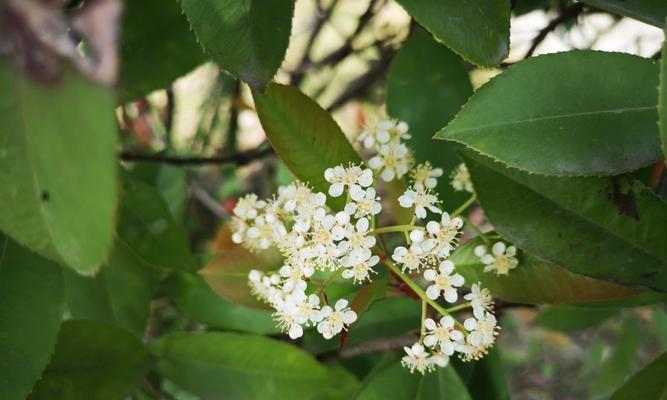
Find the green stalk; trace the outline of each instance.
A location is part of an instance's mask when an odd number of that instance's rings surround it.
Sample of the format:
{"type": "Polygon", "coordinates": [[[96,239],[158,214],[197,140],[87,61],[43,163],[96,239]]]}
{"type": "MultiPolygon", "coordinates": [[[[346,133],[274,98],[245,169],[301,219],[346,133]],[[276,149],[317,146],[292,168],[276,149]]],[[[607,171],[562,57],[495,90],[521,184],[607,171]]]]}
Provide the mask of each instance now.
{"type": "Polygon", "coordinates": [[[469,206],[473,204],[476,200],[477,199],[476,194],[472,193],[474,194],[464,203],[458,208],[450,214],[450,217],[453,218],[459,215],[466,210],[469,206]]]}

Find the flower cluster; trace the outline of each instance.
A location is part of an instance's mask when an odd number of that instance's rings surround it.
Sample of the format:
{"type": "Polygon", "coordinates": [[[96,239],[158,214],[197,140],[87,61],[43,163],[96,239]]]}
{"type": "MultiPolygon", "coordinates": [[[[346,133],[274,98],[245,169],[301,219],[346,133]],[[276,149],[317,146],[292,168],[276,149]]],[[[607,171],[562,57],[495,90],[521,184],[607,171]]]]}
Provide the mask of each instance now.
{"type": "Polygon", "coordinates": [[[479,260],[485,265],[484,272],[495,272],[496,275],[506,275],[517,266],[519,261],[516,257],[517,249],[513,246],[508,246],[503,242],[496,242],[491,248],[490,254],[487,247],[483,245],[479,245],[474,250],[474,254],[481,259],[479,260]]]}
{"type": "MultiPolygon", "coordinates": [[[[349,327],[358,318],[345,299],[338,299],[331,307],[325,294],[326,285],[337,279],[347,279],[358,285],[370,282],[381,259],[384,266],[416,292],[425,306],[430,305],[439,315],[438,322],[425,316],[422,321],[422,335],[414,345],[406,348],[402,362],[410,371],[424,373],[446,364],[455,352],[465,361],[482,357],[493,344],[499,328],[493,313],[493,301],[490,292],[473,283],[470,293],[458,295],[466,281],[449,257],[457,247],[463,224],[463,218],[446,213],[435,189],[443,171],[426,162],[415,166],[411,153],[403,141],[410,137],[406,123],[389,120],[380,120],[365,129],[358,137],[359,143],[371,153],[368,166],[351,164],[334,166],[324,171],[324,178],[329,185],[325,193],[315,191],[308,185],[298,181],[278,189],[277,194],[269,200],[260,200],[253,193],[241,198],[234,209],[232,240],[254,251],[261,251],[273,247],[279,249],[284,258],[284,265],[275,272],[250,271],[249,284],[254,295],[274,308],[274,317],[279,327],[293,339],[302,336],[305,328],[314,327],[324,338],[329,339],[349,327]],[[375,190],[375,175],[385,182],[408,177],[409,187],[396,199],[400,206],[412,210],[413,218],[409,224],[380,227],[375,226],[378,214],[382,212],[382,201],[375,190]],[[406,242],[390,251],[376,240],[377,236],[391,233],[403,234],[406,242]],[[336,212],[327,205],[333,198],[346,198],[344,210],[336,212]],[[461,311],[465,316],[458,321],[452,314],[461,311]],[[413,278],[427,283],[423,290],[413,278]]],[[[515,266],[514,249],[499,242],[494,245],[490,255],[482,246],[474,249],[488,270],[504,273],[515,266]]],[[[461,188],[472,191],[468,178],[460,177],[461,188]]],[[[467,170],[462,164],[457,169],[457,177],[467,170]]]]}

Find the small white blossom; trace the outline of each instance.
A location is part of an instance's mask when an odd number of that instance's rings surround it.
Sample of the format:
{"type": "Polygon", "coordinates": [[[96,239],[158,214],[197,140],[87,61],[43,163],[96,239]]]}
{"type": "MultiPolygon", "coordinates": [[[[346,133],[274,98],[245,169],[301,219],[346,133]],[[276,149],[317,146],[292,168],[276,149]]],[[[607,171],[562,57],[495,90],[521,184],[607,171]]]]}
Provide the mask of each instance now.
{"type": "Polygon", "coordinates": [[[280,282],[280,275],[274,274],[267,276],[263,272],[256,270],[250,270],[248,277],[252,294],[261,300],[270,302],[270,300],[278,290],[277,286],[280,282]]]}
{"type": "Polygon", "coordinates": [[[346,204],[344,210],[347,214],[355,217],[356,218],[367,217],[378,214],[382,211],[382,206],[380,202],[380,197],[376,196],[376,192],[374,188],[370,187],[365,189],[358,187],[350,190],[350,197],[353,201],[346,204]]]}
{"type": "Polygon", "coordinates": [[[279,275],[283,278],[282,282],[284,291],[292,291],[301,281],[305,281],[305,278],[309,278],[314,272],[314,268],[310,265],[303,264],[299,266],[287,265],[283,265],[279,270],[279,275]]]}
{"type": "Polygon", "coordinates": [[[369,230],[370,224],[368,219],[364,218],[360,218],[354,226],[348,225],[344,235],[344,239],[339,244],[339,249],[357,259],[365,260],[369,258],[371,253],[370,249],[376,244],[376,238],[370,234],[369,230]]]}
{"type": "Polygon", "coordinates": [[[380,171],[380,176],[385,182],[389,182],[396,178],[400,178],[407,173],[412,163],[412,157],[408,149],[404,144],[396,142],[390,142],[389,144],[383,145],[378,149],[378,154],[373,157],[369,160],[368,164],[373,170],[380,171]]]}
{"type": "Polygon", "coordinates": [[[436,205],[439,201],[436,195],[432,194],[427,190],[418,190],[408,189],[398,199],[400,206],[406,208],[415,208],[415,215],[422,219],[426,218],[427,213],[426,212],[427,209],[434,213],[443,213],[436,205]]]}
{"type": "Polygon", "coordinates": [[[361,142],[366,149],[374,148],[382,144],[385,144],[390,141],[391,137],[389,131],[393,124],[390,120],[376,119],[367,124],[357,138],[357,141],[361,142]]]}
{"type": "Polygon", "coordinates": [[[458,217],[451,219],[448,213],[444,212],[442,215],[440,224],[436,221],[429,221],[426,226],[426,230],[428,234],[428,238],[424,241],[423,248],[427,251],[436,256],[442,258],[447,258],[457,244],[458,240],[458,236],[463,225],[463,220],[458,217]]]}
{"type": "Polygon", "coordinates": [[[349,325],[356,321],[358,315],[348,307],[348,302],[344,299],[340,299],[335,304],[334,309],[327,305],[321,308],[320,314],[323,318],[321,322],[317,325],[318,332],[322,334],[325,339],[330,339],[344,329],[345,325],[349,325]]]}
{"type": "Polygon", "coordinates": [[[498,275],[507,275],[509,271],[517,267],[519,261],[516,257],[516,248],[513,246],[508,246],[502,242],[496,242],[491,249],[491,253],[488,252],[488,248],[482,244],[474,248],[474,254],[479,257],[481,262],[486,265],[484,268],[484,272],[494,271],[498,275]]]}
{"type": "Polygon", "coordinates": [[[402,269],[411,272],[419,270],[423,262],[424,253],[419,245],[412,244],[409,249],[402,246],[395,247],[392,257],[393,260],[402,265],[402,269]]]}
{"type": "Polygon", "coordinates": [[[246,239],[245,241],[248,247],[252,249],[259,249],[264,250],[269,248],[273,244],[279,241],[281,237],[287,235],[287,231],[283,224],[279,221],[273,220],[270,215],[260,215],[255,218],[253,226],[248,228],[246,232],[246,239]]]}
{"type": "Polygon", "coordinates": [[[471,286],[471,292],[465,295],[464,299],[470,302],[474,312],[478,313],[482,311],[492,311],[494,306],[493,299],[491,294],[487,288],[481,288],[480,284],[476,283],[471,286]]]}
{"type": "Polygon", "coordinates": [[[437,366],[444,367],[448,364],[448,358],[443,355],[432,355],[427,352],[421,343],[416,343],[409,347],[405,346],[404,350],[407,354],[401,359],[401,364],[405,367],[409,369],[412,374],[415,370],[420,373],[423,374],[434,370],[437,366]]]}
{"type": "Polygon", "coordinates": [[[424,190],[425,189],[434,189],[437,185],[437,179],[443,175],[443,170],[440,168],[433,168],[429,162],[427,161],[416,166],[412,171],[410,175],[414,183],[413,184],[416,189],[424,190]]]}
{"type": "Polygon", "coordinates": [[[424,338],[424,344],[429,347],[439,346],[442,353],[450,357],[455,352],[455,344],[460,343],[464,338],[463,333],[459,330],[454,328],[455,324],[455,320],[450,316],[443,316],[438,324],[432,319],[428,318],[423,321],[427,330],[427,334],[424,338]]]}
{"type": "Polygon", "coordinates": [[[351,165],[347,168],[337,166],[333,168],[329,168],[325,170],[324,175],[325,179],[331,184],[329,188],[329,194],[333,197],[339,197],[344,192],[345,186],[349,189],[367,187],[373,183],[373,175],[371,169],[363,169],[360,167],[355,165],[351,165]]]}
{"type": "Polygon", "coordinates": [[[474,190],[468,169],[464,163],[460,163],[452,172],[451,177],[451,184],[453,188],[457,191],[466,191],[472,193],[474,192],[474,190]]]}
{"type": "Polygon", "coordinates": [[[257,194],[249,194],[239,199],[236,205],[233,210],[234,215],[243,220],[251,220],[257,217],[258,211],[262,209],[266,206],[266,202],[262,200],[258,200],[257,194]]]}
{"type": "Polygon", "coordinates": [[[486,349],[493,345],[495,341],[495,337],[498,333],[497,321],[494,315],[488,312],[483,312],[474,317],[469,318],[464,321],[464,327],[469,332],[466,338],[466,342],[472,346],[479,349],[486,349]]]}
{"type": "Polygon", "coordinates": [[[377,273],[371,268],[379,262],[379,258],[377,255],[373,255],[367,260],[359,262],[354,263],[342,272],[342,277],[346,279],[354,279],[354,283],[361,283],[365,281],[371,281],[370,274],[373,273],[377,273]]]}
{"type": "Polygon", "coordinates": [[[461,287],[464,283],[464,277],[457,273],[453,274],[454,270],[454,265],[450,260],[445,260],[439,264],[439,273],[432,269],[427,269],[424,273],[424,278],[429,281],[433,281],[433,284],[427,287],[426,294],[430,299],[434,300],[438,298],[441,292],[444,292],[444,297],[447,302],[452,303],[456,302],[458,298],[457,287],[461,287]]]}

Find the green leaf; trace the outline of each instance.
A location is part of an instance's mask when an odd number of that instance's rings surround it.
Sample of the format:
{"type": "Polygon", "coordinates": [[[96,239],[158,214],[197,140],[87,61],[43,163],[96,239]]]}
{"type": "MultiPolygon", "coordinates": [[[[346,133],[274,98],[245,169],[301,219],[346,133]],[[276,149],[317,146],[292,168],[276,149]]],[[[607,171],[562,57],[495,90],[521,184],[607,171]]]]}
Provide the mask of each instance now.
{"type": "Polygon", "coordinates": [[[19,400],[24,399],[45,368],[54,349],[59,328],[64,309],[64,286],[60,266],[29,251],[7,237],[0,234],[0,355],[0,398],[7,400],[19,400]]]}
{"type": "Polygon", "coordinates": [[[440,180],[436,190],[444,201],[444,207],[451,211],[467,199],[468,193],[454,191],[449,182],[448,175],[460,162],[453,145],[447,142],[432,140],[432,135],[448,123],[472,94],[472,88],[468,74],[461,60],[453,53],[437,42],[425,31],[417,27],[395,57],[389,71],[387,93],[387,108],[390,115],[408,123],[412,137],[408,142],[417,162],[429,161],[433,166],[442,168],[445,174],[440,180]]]}
{"type": "Polygon", "coordinates": [[[210,287],[221,297],[228,301],[246,306],[265,310],[269,308],[266,304],[259,301],[251,292],[248,282],[248,272],[253,269],[263,271],[277,271],[283,264],[283,257],[276,248],[271,248],[265,251],[253,252],[239,245],[237,245],[223,251],[207,264],[199,273],[210,287]]]}
{"type": "Polygon", "coordinates": [[[610,397],[610,400],[641,399],[646,400],[663,400],[667,399],[667,380],[664,379],[667,374],[667,353],[663,353],[633,376],[610,397]]]}
{"type": "Polygon", "coordinates": [[[545,308],[539,312],[534,321],[535,324],[547,329],[564,332],[572,332],[590,328],[600,324],[619,312],[619,308],[594,308],[565,305],[557,305],[545,308]]]}
{"type": "Polygon", "coordinates": [[[639,327],[637,321],[633,316],[625,319],[621,327],[619,335],[609,357],[603,361],[591,383],[591,393],[595,395],[601,395],[606,394],[617,388],[633,368],[633,364],[636,358],[637,352],[636,352],[639,339],[639,327]]]}
{"type": "Polygon", "coordinates": [[[4,62],[0,62],[0,133],[0,204],[5,205],[0,212],[0,228],[19,242],[42,255],[67,265],[84,274],[93,274],[105,258],[113,239],[115,210],[117,201],[116,162],[116,129],[113,99],[109,90],[66,71],[60,81],[50,84],[38,83],[4,62]]]}
{"type": "Polygon", "coordinates": [[[461,1],[455,0],[441,0],[437,1],[421,0],[397,0],[407,12],[439,40],[465,59],[475,64],[487,67],[497,66],[506,58],[509,52],[510,36],[510,0],[496,0],[492,1],[480,0],[461,1]]]}
{"type": "MultiPolygon", "coordinates": [[[[318,104],[295,88],[278,84],[272,84],[268,86],[265,94],[253,93],[258,115],[267,137],[282,160],[297,178],[310,184],[317,191],[327,193],[330,184],[324,179],[324,170],[337,165],[351,163],[360,164],[361,160],[344,134],[328,112],[322,109],[318,104]]],[[[344,197],[330,198],[332,207],[342,209],[345,203],[344,197]]]]}
{"type": "MultiPolygon", "coordinates": [[[[552,304],[598,302],[608,300],[626,300],[646,291],[639,288],[632,288],[570,272],[561,266],[535,257],[522,251],[518,256],[520,264],[507,275],[498,276],[491,272],[483,272],[484,265],[474,253],[474,248],[479,245],[485,245],[484,241],[479,237],[465,243],[452,254],[450,259],[456,266],[457,272],[464,276],[467,286],[480,282],[481,286],[489,289],[494,296],[510,302],[533,304],[552,304]]],[[[665,298],[657,298],[658,303],[665,298]]]]}
{"type": "Polygon", "coordinates": [[[433,372],[422,375],[418,373],[411,374],[408,369],[401,366],[398,360],[387,366],[383,366],[379,371],[372,371],[362,384],[362,389],[353,399],[358,400],[425,400],[430,399],[467,400],[472,399],[465,385],[461,380],[453,367],[438,368],[433,372]]]}
{"type": "Polygon", "coordinates": [[[617,14],[639,20],[649,24],[664,28],[667,15],[667,3],[661,0],[582,0],[582,2],[592,6],[598,8],[617,14]]]}
{"type": "MultiPolygon", "coordinates": [[[[230,330],[260,334],[273,334],[281,332],[273,319],[270,311],[260,310],[230,302],[225,300],[212,291],[200,277],[184,272],[174,272],[166,282],[165,289],[181,314],[216,329],[230,330]]],[[[245,290],[250,290],[246,283],[245,290]]]]}
{"type": "Polygon", "coordinates": [[[524,250],[536,256],[567,268],[572,272],[611,280],[624,285],[642,285],[662,290],[667,288],[667,230],[663,229],[667,221],[667,204],[641,183],[625,177],[594,178],[561,178],[527,174],[514,169],[509,169],[485,157],[467,151],[462,154],[470,171],[480,203],[489,219],[498,232],[524,250]]]}
{"type": "Polygon", "coordinates": [[[317,398],[317,394],[322,392],[329,378],[328,371],[311,356],[297,347],[287,343],[258,336],[229,333],[178,333],[164,337],[153,344],[152,351],[158,358],[156,366],[158,372],[185,389],[200,396],[213,399],[267,399],[284,400],[317,398]]]}
{"type": "Polygon", "coordinates": [[[142,181],[155,189],[167,205],[171,214],[177,222],[182,221],[188,195],[188,190],[186,176],[186,169],[179,166],[155,163],[140,163],[132,169],[130,174],[132,177],[142,181]]]}
{"type": "Polygon", "coordinates": [[[118,226],[118,235],[120,240],[124,242],[143,260],[154,267],[173,269],[196,270],[198,266],[193,257],[190,248],[188,238],[180,225],[176,223],[165,201],[156,190],[144,183],[126,174],[123,180],[123,188],[120,211],[120,220],[118,226]]]}
{"type": "Polygon", "coordinates": [[[466,384],[473,399],[478,400],[508,400],[511,398],[510,393],[505,376],[505,371],[497,344],[481,360],[467,363],[463,363],[458,360],[454,360],[454,364],[460,376],[466,384]]]}
{"type": "Polygon", "coordinates": [[[110,322],[115,324],[132,332],[139,337],[143,336],[148,320],[151,299],[157,284],[149,265],[145,263],[123,242],[116,242],[110,257],[101,272],[94,277],[84,277],[65,269],[64,273],[68,310],[74,318],[110,322]]]}
{"type": "MultiPolygon", "coordinates": [[[[660,133],[660,138],[663,154],[667,159],[667,83],[667,39],[662,48],[662,57],[660,63],[660,74],[658,90],[658,117],[660,133]]],[[[665,30],[665,37],[667,38],[667,30],[665,30]]]]}
{"type": "Polygon", "coordinates": [[[383,299],[386,295],[388,279],[384,277],[363,286],[357,293],[350,304],[350,308],[356,312],[358,316],[359,316],[365,312],[377,301],[383,299]]]}
{"type": "Polygon", "coordinates": [[[436,134],[437,138],[461,143],[510,166],[534,173],[571,176],[612,175],[633,171],[658,161],[661,157],[656,126],[656,108],[657,65],[651,60],[627,54],[590,51],[570,51],[531,58],[512,67],[479,89],[450,124],[436,134]]]}
{"type": "Polygon", "coordinates": [[[87,400],[120,399],[127,395],[143,375],[146,350],[141,342],[131,334],[122,329],[103,322],[70,320],[63,323],[58,338],[55,353],[42,377],[37,383],[28,399],[33,400],[50,399],[87,400]]]}
{"type": "Polygon", "coordinates": [[[124,1],[121,44],[120,97],[123,102],[149,93],[154,90],[166,88],[177,78],[187,73],[205,60],[205,55],[189,29],[188,23],[182,12],[177,0],[150,0],[134,1],[124,1]],[[146,20],[150,15],[150,23],[146,20]]]}
{"type": "Polygon", "coordinates": [[[247,83],[255,90],[262,90],[272,79],[283,60],[289,41],[294,4],[294,0],[181,0],[182,8],[199,42],[207,54],[224,69],[247,83]]]}

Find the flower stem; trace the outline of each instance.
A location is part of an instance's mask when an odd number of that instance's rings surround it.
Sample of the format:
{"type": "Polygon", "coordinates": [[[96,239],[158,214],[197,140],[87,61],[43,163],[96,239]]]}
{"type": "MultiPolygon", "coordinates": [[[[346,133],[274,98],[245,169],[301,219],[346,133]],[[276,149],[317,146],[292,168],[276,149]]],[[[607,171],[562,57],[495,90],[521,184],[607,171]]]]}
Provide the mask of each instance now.
{"type": "MultiPolygon", "coordinates": [[[[436,302],[427,297],[426,294],[422,288],[405,274],[392,262],[388,259],[385,260],[385,265],[405,283],[416,293],[423,302],[427,303],[442,315],[446,316],[451,314],[436,302]]],[[[456,324],[465,334],[467,331],[460,322],[455,319],[456,324]]]]}
{"type": "Polygon", "coordinates": [[[450,217],[453,218],[461,214],[462,213],[475,202],[477,198],[475,193],[473,193],[471,197],[464,203],[458,208],[450,214],[450,217]]]}
{"type": "Polygon", "coordinates": [[[481,229],[471,222],[468,218],[461,216],[466,225],[470,227],[473,231],[475,231],[478,235],[486,244],[490,244],[491,241],[481,229]]]}
{"type": "Polygon", "coordinates": [[[422,304],[421,323],[420,338],[420,342],[424,338],[426,331],[425,325],[425,321],[427,314],[427,304],[423,299],[421,303],[422,304]]]}
{"type": "Polygon", "coordinates": [[[466,302],[452,307],[447,309],[448,312],[451,313],[462,310],[468,308],[472,306],[470,302],[466,302]]]}
{"type": "Polygon", "coordinates": [[[372,234],[379,234],[397,232],[407,232],[414,229],[424,229],[423,227],[419,227],[411,225],[392,225],[394,226],[390,226],[378,228],[371,231],[372,234]]]}

